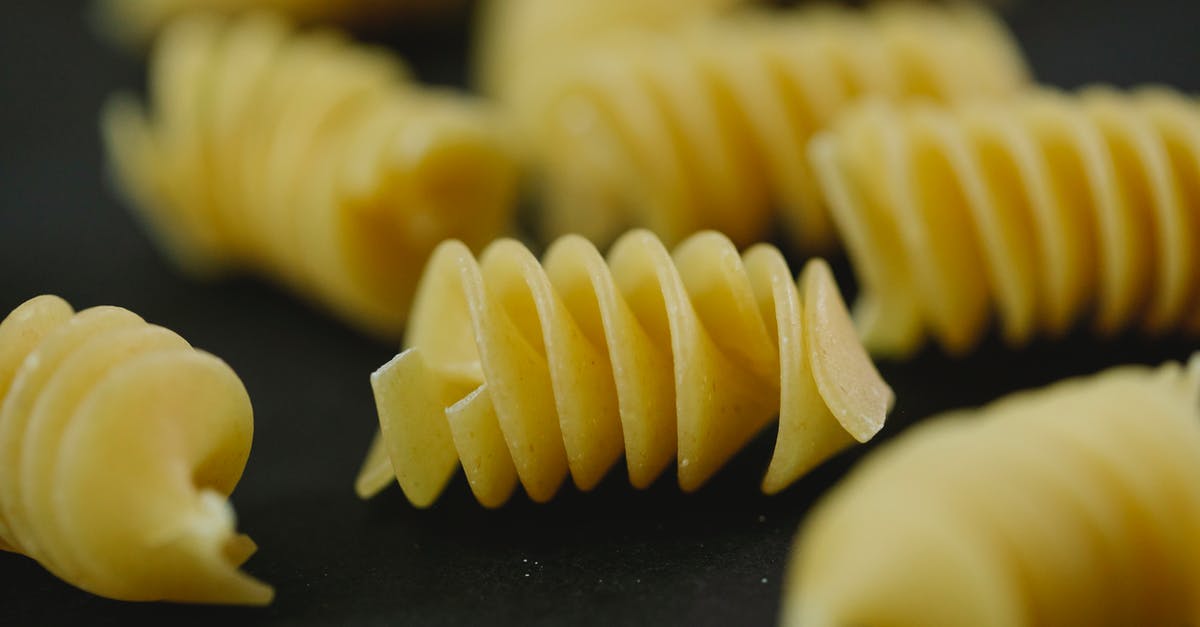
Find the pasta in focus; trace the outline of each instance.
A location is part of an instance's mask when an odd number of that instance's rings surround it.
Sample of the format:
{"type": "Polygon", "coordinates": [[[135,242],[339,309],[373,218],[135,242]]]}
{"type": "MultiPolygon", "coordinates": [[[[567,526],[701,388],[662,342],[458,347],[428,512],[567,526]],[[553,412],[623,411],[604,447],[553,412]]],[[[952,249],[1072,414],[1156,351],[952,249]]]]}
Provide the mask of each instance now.
{"type": "Polygon", "coordinates": [[[408,499],[419,508],[432,504],[461,463],[475,496],[483,506],[498,507],[508,500],[518,481],[535,502],[551,500],[568,472],[580,490],[592,489],[624,453],[631,483],[647,488],[677,456],[678,483],[685,492],[697,489],[763,427],[779,416],[776,450],[761,487],[776,494],[821,461],[856,441],[867,441],[881,428],[893,397],[859,343],[828,267],[819,259],[809,263],[797,284],[778,250],[762,244],[741,255],[726,237],[712,232],[697,234],[670,253],[649,231],[634,231],[619,239],[606,260],[581,236],[562,237],[551,246],[541,264],[519,242],[499,239],[476,260],[460,242],[444,242],[433,255],[418,292],[405,351],[371,376],[382,428],[360,474],[356,490],[366,499],[397,479],[408,499]]]}
{"type": "Polygon", "coordinates": [[[155,52],[151,73],[153,118],[131,97],[113,99],[102,122],[111,163],[130,202],[180,267],[200,277],[245,267],[276,278],[373,334],[399,338],[421,267],[436,244],[449,236],[480,246],[507,229],[515,196],[517,170],[503,126],[485,105],[462,96],[414,85],[402,64],[382,50],[353,46],[331,32],[296,34],[278,19],[258,14],[231,22],[211,17],[192,17],[172,25],[155,52]]]}
{"type": "Polygon", "coordinates": [[[223,361],[195,349],[173,332],[150,324],[123,308],[97,307],[76,313],[62,298],[42,296],[23,303],[0,323],[0,548],[28,555],[65,581],[97,595],[123,600],[264,605],[272,601],[273,589],[238,570],[256,549],[251,539],[234,531],[235,517],[227,498],[238,482],[249,454],[253,432],[252,408],[242,383],[223,361]]]}
{"type": "Polygon", "coordinates": [[[461,4],[461,0],[94,0],[93,13],[100,31],[116,42],[128,47],[143,46],[173,20],[194,12],[209,12],[233,15],[250,11],[274,11],[304,23],[327,22],[362,24],[412,13],[429,13],[461,4]]]}
{"type": "Polygon", "coordinates": [[[873,103],[845,116],[811,145],[811,157],[862,286],[854,312],[866,345],[875,353],[904,356],[919,348],[930,334],[952,354],[967,352],[979,342],[995,309],[1004,339],[1014,345],[1028,341],[1037,331],[1058,336],[1091,311],[1096,331],[1106,336],[1136,325],[1153,334],[1177,329],[1200,333],[1200,274],[1196,252],[1200,246],[1200,109],[1195,100],[1163,88],[1144,88],[1128,94],[1097,86],[1074,96],[1048,91],[1035,92],[1005,104],[971,103],[947,108],[924,104],[901,106],[873,103]]]}
{"type": "Polygon", "coordinates": [[[1055,625],[1180,625],[1200,622],[1200,545],[1195,534],[1200,525],[1200,404],[1200,357],[1194,357],[1185,371],[1177,362],[1154,368],[1126,367],[1010,397],[978,411],[957,412],[921,425],[871,456],[813,511],[797,539],[785,587],[782,625],[919,625],[923,627],[1055,625]]]}
{"type": "Polygon", "coordinates": [[[543,195],[542,230],[550,236],[573,232],[603,243],[633,225],[651,229],[671,244],[700,229],[716,229],[743,245],[763,239],[778,216],[792,240],[806,250],[829,250],[838,239],[804,153],[807,141],[849,103],[870,95],[896,100],[924,97],[950,101],[1007,97],[1027,84],[1026,68],[1010,36],[993,16],[975,7],[885,3],[865,11],[824,7],[782,12],[742,12],[676,22],[674,28],[621,30],[590,38],[571,52],[523,60],[529,67],[511,77],[507,109],[528,141],[543,195]]]}

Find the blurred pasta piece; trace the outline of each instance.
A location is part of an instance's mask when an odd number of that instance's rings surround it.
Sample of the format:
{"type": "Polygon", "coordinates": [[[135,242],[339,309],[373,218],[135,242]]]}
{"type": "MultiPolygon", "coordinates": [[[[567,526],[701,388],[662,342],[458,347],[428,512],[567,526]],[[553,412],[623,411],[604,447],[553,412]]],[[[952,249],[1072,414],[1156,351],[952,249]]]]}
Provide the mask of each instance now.
{"type": "Polygon", "coordinates": [[[428,14],[445,10],[463,4],[463,0],[94,0],[93,13],[99,30],[110,39],[127,47],[140,47],[148,43],[173,20],[191,13],[204,12],[231,16],[256,11],[276,12],[298,22],[305,23],[333,22],[350,25],[361,25],[416,14],[428,14]]]}
{"type": "Polygon", "coordinates": [[[1156,368],[1130,366],[1012,396],[980,410],[956,412],[920,425],[872,455],[813,510],[797,539],[784,589],[783,626],[853,625],[1018,627],[1040,625],[1188,625],[1200,623],[1200,545],[1196,533],[1200,523],[1200,356],[1185,369],[1175,362],[1156,368]]]}
{"type": "Polygon", "coordinates": [[[525,104],[535,83],[541,82],[547,69],[588,48],[588,44],[617,32],[634,29],[667,30],[696,17],[715,13],[750,0],[483,0],[477,19],[475,50],[475,80],[483,91],[509,105],[519,113],[529,113],[530,105],[525,104]]]}
{"type": "Polygon", "coordinates": [[[840,119],[830,132],[813,141],[811,155],[862,286],[854,312],[866,344],[874,353],[907,356],[932,336],[953,355],[969,351],[980,341],[994,315],[1006,342],[1019,346],[1038,333],[1058,336],[1088,316],[1096,332],[1106,337],[1133,326],[1155,335],[1174,330],[1200,332],[1200,102],[1164,88],[1146,88],[1127,93],[1096,86],[1076,95],[1039,91],[1007,103],[976,103],[947,108],[926,104],[899,106],[873,102],[840,119]]]}
{"type": "Polygon", "coordinates": [[[254,430],[250,401],[240,379],[223,361],[193,348],[174,332],[149,324],[124,308],[94,307],[77,313],[59,297],[41,296],[22,304],[0,322],[0,548],[25,554],[67,582],[95,594],[120,600],[265,605],[274,597],[272,589],[238,569],[256,549],[251,539],[235,532],[235,516],[228,500],[247,462],[254,430]]]}
{"type": "Polygon", "coordinates": [[[573,231],[604,243],[630,226],[647,226],[671,244],[700,229],[717,229],[742,246],[766,237],[778,215],[791,239],[807,251],[829,250],[838,239],[804,154],[808,139],[850,103],[869,95],[895,100],[925,97],[945,101],[1006,98],[1027,85],[1027,71],[1011,37],[991,14],[971,5],[939,6],[901,2],[860,10],[827,6],[786,11],[692,11],[691,19],[649,20],[656,28],[607,28],[589,37],[571,31],[566,36],[580,41],[543,50],[520,35],[520,28],[499,31],[482,50],[484,84],[499,96],[528,144],[525,150],[537,165],[543,202],[542,231],[549,236],[573,231]]]}
{"type": "Polygon", "coordinates": [[[624,453],[631,483],[647,488],[676,458],[679,487],[694,491],[778,415],[776,449],[761,487],[768,493],[778,493],[820,462],[849,445],[869,440],[881,427],[894,397],[859,343],[828,267],[820,259],[808,263],[797,284],[778,250],[761,244],[741,254],[726,237],[712,232],[693,235],[671,253],[648,231],[634,231],[619,239],[606,260],[588,240],[570,235],[553,243],[541,263],[517,241],[499,239],[476,260],[461,242],[445,242],[433,256],[420,286],[405,351],[371,376],[382,428],[358,478],[357,491],[366,499],[396,480],[414,506],[430,506],[461,464],[476,498],[488,508],[504,504],[519,482],[535,502],[551,500],[568,473],[581,491],[594,488],[624,453]]]}
{"type": "Polygon", "coordinates": [[[458,94],[416,85],[400,62],[382,50],[352,45],[333,32],[294,33],[280,19],[258,15],[227,22],[213,17],[190,17],[170,27],[154,54],[150,77],[152,113],[148,113],[130,96],[115,97],[103,113],[103,128],[111,162],[122,190],[170,256],[193,275],[208,276],[245,267],[280,280],[370,333],[398,339],[421,268],[435,244],[451,236],[480,246],[506,230],[514,201],[517,171],[503,124],[486,105],[458,94]]]}

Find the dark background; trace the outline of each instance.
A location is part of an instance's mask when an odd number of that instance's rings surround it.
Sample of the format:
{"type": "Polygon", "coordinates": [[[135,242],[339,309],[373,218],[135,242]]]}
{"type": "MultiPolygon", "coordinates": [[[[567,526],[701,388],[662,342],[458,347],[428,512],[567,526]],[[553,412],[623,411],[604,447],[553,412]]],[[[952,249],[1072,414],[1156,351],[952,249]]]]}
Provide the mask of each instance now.
{"type": "MultiPolygon", "coordinates": [[[[5,5],[0,37],[0,316],[36,293],[58,293],[79,308],[100,304],[123,305],[227,360],[243,378],[256,407],[255,450],[234,499],[241,525],[261,546],[247,570],[277,587],[277,601],[265,610],[115,603],[72,589],[21,556],[0,554],[0,625],[112,624],[421,625],[462,624],[770,624],[775,621],[788,542],[807,509],[863,453],[862,449],[840,456],[777,497],[765,498],[756,489],[774,442],[767,432],[695,496],[681,495],[670,473],[644,493],[631,489],[621,466],[591,495],[566,486],[551,504],[536,506],[520,495],[499,512],[478,507],[460,476],[432,510],[415,511],[395,488],[366,504],[355,497],[351,485],[377,422],[367,375],[397,349],[365,340],[268,284],[248,279],[205,285],[188,282],[172,272],[112,196],[104,180],[96,114],[106,94],[141,84],[141,63],[96,41],[75,2],[22,0],[5,5]]],[[[1200,85],[1200,6],[1189,1],[1110,0],[1016,1],[1006,13],[1040,80],[1067,87],[1105,80],[1121,86],[1160,81],[1194,92],[1200,85]]],[[[900,399],[880,442],[934,411],[986,402],[1004,393],[1123,362],[1184,358],[1198,343],[1176,339],[1094,342],[1084,336],[1010,352],[993,341],[969,359],[951,360],[931,350],[909,363],[880,366],[900,399]]],[[[466,12],[443,24],[372,35],[400,50],[427,81],[461,85],[465,76],[466,12]]]]}

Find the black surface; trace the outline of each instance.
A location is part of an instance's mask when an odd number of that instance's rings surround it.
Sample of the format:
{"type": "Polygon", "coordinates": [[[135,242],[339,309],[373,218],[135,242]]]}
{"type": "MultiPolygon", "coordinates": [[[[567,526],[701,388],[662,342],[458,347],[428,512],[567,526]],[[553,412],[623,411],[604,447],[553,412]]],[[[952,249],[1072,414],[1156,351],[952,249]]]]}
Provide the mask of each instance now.
{"type": "MultiPolygon", "coordinates": [[[[376,423],[367,374],[394,354],[394,347],[368,342],[276,289],[249,279],[204,286],[182,280],[165,265],[104,185],[95,116],[106,93],[140,84],[139,63],[96,42],[84,23],[79,4],[54,0],[8,3],[0,29],[0,313],[39,293],[59,293],[78,307],[119,303],[226,359],[243,377],[257,409],[255,452],[234,498],[243,528],[261,545],[248,570],[277,586],[277,602],[266,610],[125,604],[95,598],[61,583],[26,558],[0,554],[0,625],[114,624],[421,625],[462,624],[771,624],[776,618],[781,576],[791,535],[808,507],[863,451],[840,456],[774,499],[757,494],[757,483],[771,451],[772,434],[763,435],[700,493],[685,497],[667,475],[646,492],[633,491],[619,468],[591,495],[566,487],[553,503],[536,507],[521,495],[500,512],[477,506],[460,476],[433,510],[414,511],[394,487],[371,503],[357,501],[351,484],[376,423]]],[[[1200,88],[1200,7],[1190,2],[1108,0],[1050,1],[1016,1],[1008,13],[1040,79],[1067,87],[1100,80],[1126,85],[1156,80],[1194,91],[1200,88]]],[[[1011,352],[991,343],[969,359],[953,361],[931,351],[912,362],[881,367],[900,398],[885,436],[936,410],[984,402],[1009,391],[1124,362],[1184,358],[1198,344],[1177,340],[1096,342],[1082,336],[1011,352]]],[[[466,32],[461,24],[377,36],[408,56],[425,79],[461,83],[466,32]]]]}

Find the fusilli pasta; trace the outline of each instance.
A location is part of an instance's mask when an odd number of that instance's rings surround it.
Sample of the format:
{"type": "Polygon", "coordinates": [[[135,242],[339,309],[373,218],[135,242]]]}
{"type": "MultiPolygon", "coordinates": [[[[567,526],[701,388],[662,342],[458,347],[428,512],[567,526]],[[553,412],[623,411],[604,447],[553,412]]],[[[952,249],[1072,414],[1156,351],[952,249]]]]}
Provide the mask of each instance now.
{"type": "Polygon", "coordinates": [[[686,21],[671,29],[622,31],[591,39],[582,51],[526,60],[525,81],[508,104],[516,124],[528,138],[540,175],[544,199],[543,230],[552,235],[573,231],[604,242],[630,226],[646,226],[671,243],[705,227],[720,230],[741,245],[762,239],[775,217],[776,208],[791,238],[808,250],[830,249],[838,240],[804,154],[807,140],[849,103],[869,94],[899,100],[925,96],[947,101],[1009,96],[1027,83],[1025,67],[1009,35],[989,13],[968,6],[942,7],[887,3],[863,11],[825,7],[770,13],[745,12],[686,21]]]}
{"type": "Polygon", "coordinates": [[[484,244],[506,229],[514,200],[517,172],[504,129],[486,106],[465,97],[413,85],[401,63],[383,51],[353,46],[331,32],[296,34],[278,19],[257,15],[227,23],[213,17],[190,17],[170,27],[154,56],[150,79],[155,116],[150,118],[132,98],[116,98],[105,112],[103,125],[112,164],[132,204],[183,268],[201,276],[244,266],[273,276],[317,300],[359,326],[382,336],[399,337],[419,272],[430,251],[444,238],[457,237],[472,245],[484,244]]]}
{"type": "Polygon", "coordinates": [[[1004,104],[975,103],[946,108],[929,105],[896,106],[876,102],[846,116],[812,144],[811,155],[862,284],[855,314],[867,347],[878,353],[904,356],[919,347],[930,333],[951,353],[963,353],[978,343],[995,308],[1004,338],[1013,345],[1025,342],[1038,331],[1060,335],[1092,309],[1096,331],[1108,335],[1137,324],[1153,334],[1179,328],[1200,333],[1200,274],[1196,250],[1200,249],[1200,108],[1194,100],[1160,87],[1127,94],[1094,87],[1075,96],[1042,90],[1004,104]]]}
{"type": "Polygon", "coordinates": [[[717,12],[747,0],[485,0],[481,5],[474,56],[476,80],[483,90],[520,112],[529,108],[522,105],[548,68],[588,47],[589,43],[626,30],[670,29],[682,22],[717,12]]]}
{"type": "Polygon", "coordinates": [[[405,351],[372,376],[382,428],[358,478],[358,494],[368,498],[396,478],[410,501],[420,507],[431,505],[461,463],[477,499],[489,508],[504,504],[519,481],[535,502],[550,500],[568,472],[581,490],[593,488],[624,452],[632,484],[646,488],[677,455],[678,482],[685,491],[696,490],[777,414],[780,420],[775,453],[762,485],[765,492],[777,493],[819,462],[855,441],[868,441],[881,427],[893,397],[859,343],[828,267],[820,260],[809,262],[797,285],[778,250],[762,244],[741,255],[726,237],[711,232],[694,235],[671,253],[650,232],[634,231],[619,239],[606,261],[586,239],[571,235],[554,242],[541,263],[517,241],[501,240],[487,248],[478,262],[460,242],[446,242],[435,252],[420,285],[405,351]]]}
{"type": "Polygon", "coordinates": [[[220,359],[196,350],[172,331],[148,324],[129,310],[101,306],[77,313],[58,297],[42,296],[24,303],[0,323],[0,539],[5,549],[24,553],[64,580],[95,594],[122,600],[163,600],[204,603],[267,604],[274,595],[270,587],[241,572],[238,567],[256,550],[253,541],[235,532],[233,511],[227,501],[247,461],[253,433],[252,406],[238,377],[220,359]]]}
{"type": "Polygon", "coordinates": [[[979,411],[959,412],[920,426],[874,454],[814,510],[797,540],[785,588],[784,625],[920,625],[924,627],[1055,625],[1179,625],[1200,623],[1200,546],[1195,535],[1200,523],[1200,356],[1185,369],[1175,362],[1158,368],[1126,367],[1010,397],[979,411]]]}

